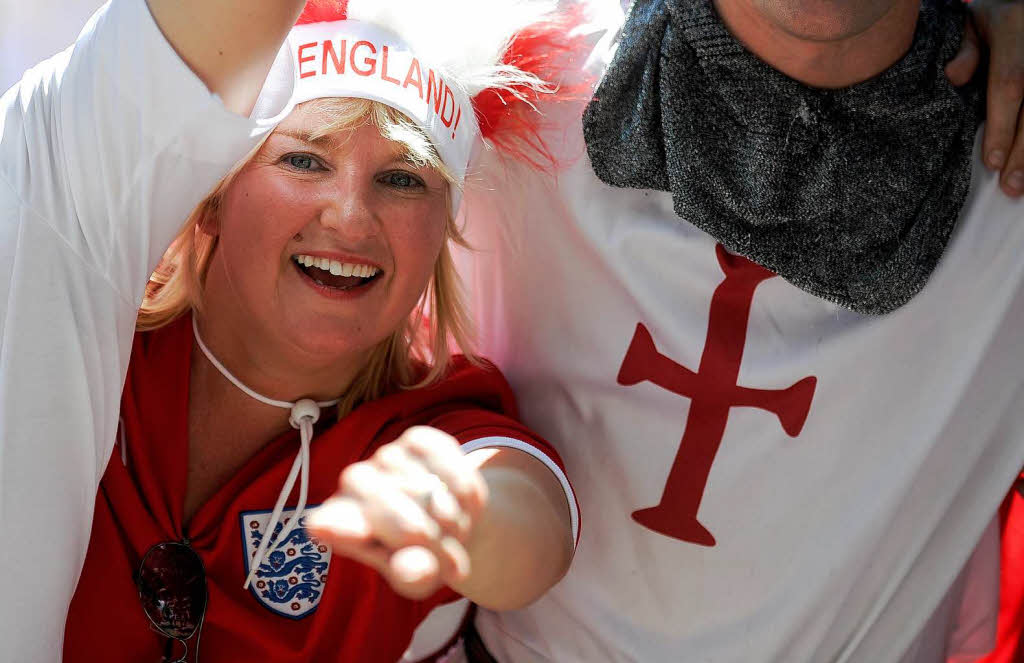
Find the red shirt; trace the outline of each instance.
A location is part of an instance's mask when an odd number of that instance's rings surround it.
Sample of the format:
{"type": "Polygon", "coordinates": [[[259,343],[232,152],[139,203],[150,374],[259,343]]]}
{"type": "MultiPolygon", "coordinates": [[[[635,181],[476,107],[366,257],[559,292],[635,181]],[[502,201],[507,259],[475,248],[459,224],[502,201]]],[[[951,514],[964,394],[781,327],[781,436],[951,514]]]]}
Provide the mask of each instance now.
{"type": "MultiPolygon", "coordinates": [[[[1024,663],[1024,495],[1015,488],[1009,494],[1001,510],[1001,526],[1002,545],[1000,602],[997,631],[997,643],[992,652],[976,663],[1024,663]]],[[[1024,472],[1018,479],[1017,487],[1024,486],[1024,472]]]]}
{"type": "MultiPolygon", "coordinates": [[[[167,641],[151,627],[141,607],[132,576],[147,550],[158,542],[188,540],[205,565],[209,597],[199,650],[201,662],[253,660],[393,663],[401,657],[416,627],[433,607],[458,597],[448,588],[421,602],[398,597],[378,573],[356,562],[330,554],[329,548],[297,529],[278,555],[279,574],[260,577],[247,591],[242,588],[253,552],[299,448],[297,432],[289,431],[261,449],[195,513],[186,533],[182,516],[187,473],[189,372],[193,341],[189,316],[159,331],[137,334],[122,400],[121,437],[100,485],[87,559],[66,622],[64,661],[158,661],[167,641]]],[[[336,490],[339,473],[348,464],[364,459],[412,425],[425,424],[444,430],[464,443],[495,435],[527,443],[562,467],[552,448],[516,421],[513,395],[503,378],[495,369],[480,369],[459,359],[448,377],[431,387],[392,394],[363,405],[342,420],[319,427],[312,443],[308,503],[317,506],[336,490]]],[[[286,505],[294,510],[297,490],[286,505]]]]}

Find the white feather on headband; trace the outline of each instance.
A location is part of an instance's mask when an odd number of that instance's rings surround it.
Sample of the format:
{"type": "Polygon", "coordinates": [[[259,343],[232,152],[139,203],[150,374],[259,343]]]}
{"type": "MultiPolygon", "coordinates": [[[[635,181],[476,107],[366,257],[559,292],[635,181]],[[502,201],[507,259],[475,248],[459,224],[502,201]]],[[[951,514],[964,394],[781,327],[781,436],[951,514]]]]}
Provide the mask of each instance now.
{"type": "Polygon", "coordinates": [[[403,38],[416,53],[442,70],[472,98],[487,88],[521,85],[544,87],[544,83],[536,76],[503,62],[503,57],[515,35],[528,27],[542,24],[557,8],[557,3],[550,0],[390,0],[348,0],[348,18],[372,23],[385,27],[403,38]]]}

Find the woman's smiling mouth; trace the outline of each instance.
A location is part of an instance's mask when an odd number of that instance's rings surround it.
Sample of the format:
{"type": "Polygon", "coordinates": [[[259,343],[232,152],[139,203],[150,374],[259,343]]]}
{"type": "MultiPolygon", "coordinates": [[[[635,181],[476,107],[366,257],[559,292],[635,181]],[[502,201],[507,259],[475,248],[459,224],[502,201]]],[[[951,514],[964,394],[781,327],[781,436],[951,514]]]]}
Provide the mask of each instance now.
{"type": "Polygon", "coordinates": [[[333,291],[340,293],[348,291],[368,285],[375,281],[382,271],[375,266],[363,263],[344,262],[327,258],[313,256],[306,254],[297,254],[292,256],[292,261],[299,273],[314,285],[329,290],[323,294],[333,291]]]}

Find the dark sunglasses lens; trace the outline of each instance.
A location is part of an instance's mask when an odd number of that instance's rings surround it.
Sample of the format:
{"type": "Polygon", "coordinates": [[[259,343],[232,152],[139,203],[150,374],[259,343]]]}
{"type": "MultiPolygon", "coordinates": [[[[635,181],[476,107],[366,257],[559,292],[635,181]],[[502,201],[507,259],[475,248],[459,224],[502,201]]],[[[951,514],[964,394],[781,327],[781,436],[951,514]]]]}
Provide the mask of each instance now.
{"type": "Polygon", "coordinates": [[[141,603],[145,612],[154,625],[169,637],[184,640],[190,638],[201,623],[205,609],[207,597],[205,572],[201,561],[196,553],[186,545],[178,543],[166,543],[156,545],[148,551],[140,566],[137,583],[141,603]]]}

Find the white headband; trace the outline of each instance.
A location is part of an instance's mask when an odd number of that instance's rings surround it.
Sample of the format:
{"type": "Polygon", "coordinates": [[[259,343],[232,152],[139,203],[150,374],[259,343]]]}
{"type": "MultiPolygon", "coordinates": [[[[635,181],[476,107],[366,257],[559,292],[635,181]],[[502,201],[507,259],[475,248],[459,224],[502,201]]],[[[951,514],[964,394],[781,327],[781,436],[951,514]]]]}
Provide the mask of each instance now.
{"type": "MultiPolygon", "coordinates": [[[[442,160],[461,184],[464,180],[479,130],[470,99],[462,89],[453,86],[435,69],[415,56],[410,48],[397,36],[373,24],[354,20],[300,24],[293,28],[276,58],[253,111],[252,117],[275,116],[281,120],[301,102],[324,97],[354,97],[382,102],[404,113],[427,133],[442,160]]],[[[459,189],[453,186],[453,211],[458,209],[459,189]]]]}

